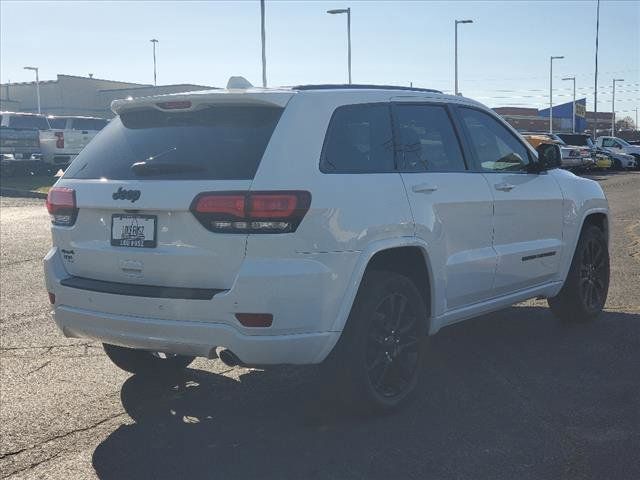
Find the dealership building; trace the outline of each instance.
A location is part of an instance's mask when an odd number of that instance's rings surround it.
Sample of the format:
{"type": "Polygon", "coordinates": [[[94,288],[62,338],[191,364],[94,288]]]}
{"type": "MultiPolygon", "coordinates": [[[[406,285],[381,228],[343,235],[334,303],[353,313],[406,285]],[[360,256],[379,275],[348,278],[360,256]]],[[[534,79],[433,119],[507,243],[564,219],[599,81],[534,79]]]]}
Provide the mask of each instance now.
{"type": "MultiPolygon", "coordinates": [[[[156,86],[145,84],[99,79],[95,78],[91,75],[87,77],[59,74],[56,80],[39,81],[42,113],[49,115],[78,115],[110,118],[114,116],[109,106],[113,100],[131,97],[138,97],[210,89],[215,87],[190,84],[183,84],[156,86]]],[[[0,84],[0,111],[38,112],[36,82],[22,82],[0,84]]]]}
{"type": "MultiPolygon", "coordinates": [[[[516,107],[498,107],[493,110],[498,113],[515,128],[520,131],[537,132],[545,132],[549,130],[549,108],[543,109],[516,107]]],[[[586,98],[576,100],[575,117],[575,132],[593,131],[595,126],[599,130],[611,129],[611,112],[601,112],[595,113],[586,111],[586,98]]],[[[573,102],[568,102],[553,107],[553,132],[572,132],[574,119],[573,114],[573,102]]]]}

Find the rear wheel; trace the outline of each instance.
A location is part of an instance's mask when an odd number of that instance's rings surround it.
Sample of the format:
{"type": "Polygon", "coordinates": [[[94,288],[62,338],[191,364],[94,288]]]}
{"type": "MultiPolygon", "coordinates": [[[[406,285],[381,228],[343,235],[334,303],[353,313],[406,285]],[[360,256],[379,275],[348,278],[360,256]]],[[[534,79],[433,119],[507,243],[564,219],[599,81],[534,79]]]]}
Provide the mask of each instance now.
{"type": "Polygon", "coordinates": [[[565,284],[557,296],[548,299],[548,303],[554,314],[562,320],[569,322],[586,322],[594,319],[601,313],[607,298],[609,283],[609,255],[605,235],[597,226],[589,225],[584,228],[579,240],[565,284]]]}
{"type": "Polygon", "coordinates": [[[352,409],[361,412],[381,411],[394,409],[406,401],[416,389],[421,371],[423,347],[427,334],[427,315],[424,300],[414,284],[409,278],[393,272],[371,271],[365,276],[345,329],[338,344],[324,365],[331,374],[328,379],[338,391],[338,397],[352,409]]]}
{"type": "Polygon", "coordinates": [[[102,344],[107,355],[112,362],[121,369],[131,373],[148,376],[154,376],[158,377],[175,375],[185,369],[196,357],[187,356],[127,348],[108,344],[102,344]]]}

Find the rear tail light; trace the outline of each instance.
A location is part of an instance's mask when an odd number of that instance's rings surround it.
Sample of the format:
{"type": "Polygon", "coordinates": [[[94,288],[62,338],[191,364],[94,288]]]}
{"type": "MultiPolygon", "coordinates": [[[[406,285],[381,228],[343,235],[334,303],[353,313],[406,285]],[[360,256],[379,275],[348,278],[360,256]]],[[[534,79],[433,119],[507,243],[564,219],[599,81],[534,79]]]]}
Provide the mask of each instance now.
{"type": "Polygon", "coordinates": [[[268,191],[264,192],[213,192],[199,194],[192,202],[191,211],[204,227],[213,232],[228,233],[290,233],[296,230],[309,208],[311,201],[311,194],[306,191],[268,191]]]}
{"type": "Polygon", "coordinates": [[[65,148],[64,147],[64,132],[55,132],[54,134],[56,138],[56,148],[61,149],[65,148]]]}
{"type": "Polygon", "coordinates": [[[51,305],[55,304],[55,302],[56,298],[54,293],[50,292],[48,292],[48,294],[49,300],[51,305]]]}
{"type": "Polygon", "coordinates": [[[69,226],[74,224],[77,217],[78,209],[76,203],[75,190],[64,187],[54,187],[49,190],[46,202],[46,206],[51,218],[52,225],[69,226]]]}

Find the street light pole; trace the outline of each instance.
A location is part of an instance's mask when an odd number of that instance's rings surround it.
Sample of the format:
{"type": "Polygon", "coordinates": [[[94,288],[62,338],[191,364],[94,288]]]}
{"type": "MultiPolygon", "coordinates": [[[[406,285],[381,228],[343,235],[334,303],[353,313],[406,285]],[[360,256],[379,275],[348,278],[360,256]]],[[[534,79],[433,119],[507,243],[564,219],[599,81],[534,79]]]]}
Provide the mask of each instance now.
{"type": "Polygon", "coordinates": [[[615,136],[615,92],[616,82],[621,82],[625,80],[623,79],[613,79],[613,83],[612,102],[612,118],[611,137],[615,136]]]}
{"type": "Polygon", "coordinates": [[[263,88],[267,88],[266,65],[266,49],[265,40],[266,36],[265,31],[265,0],[260,0],[261,12],[261,37],[262,59],[262,84],[263,88]]]}
{"type": "Polygon", "coordinates": [[[597,129],[598,121],[597,114],[598,102],[597,98],[598,80],[598,54],[599,32],[599,16],[600,0],[597,0],[596,27],[595,54],[595,71],[594,94],[594,124],[592,136],[595,142],[597,135],[597,129]]]}
{"type": "Polygon", "coordinates": [[[549,111],[550,109],[549,116],[550,117],[549,124],[549,133],[553,133],[553,110],[552,112],[553,106],[552,93],[553,71],[553,60],[558,59],[564,59],[564,56],[550,56],[550,83],[549,106],[550,104],[549,111]]]}
{"type": "Polygon", "coordinates": [[[572,127],[572,133],[576,133],[576,80],[575,76],[571,77],[567,77],[562,79],[563,81],[572,80],[573,82],[573,105],[572,116],[573,114],[572,120],[573,118],[572,127]]]}
{"type": "Polygon", "coordinates": [[[454,73],[455,79],[455,84],[454,91],[455,95],[459,95],[458,84],[458,24],[473,23],[473,20],[455,20],[455,32],[454,49],[455,53],[454,53],[455,75],[454,73]]]}
{"type": "Polygon", "coordinates": [[[40,98],[39,81],[39,71],[38,67],[25,66],[24,69],[26,70],[30,70],[35,72],[36,82],[37,107],[38,114],[42,113],[41,112],[41,102],[40,98]]]}
{"type": "Polygon", "coordinates": [[[154,73],[154,86],[157,86],[157,82],[156,57],[156,45],[159,41],[155,38],[150,40],[151,43],[152,41],[153,47],[153,53],[154,73]]]}
{"type": "Polygon", "coordinates": [[[351,62],[351,11],[350,7],[345,9],[335,9],[326,11],[329,14],[340,14],[347,13],[347,26],[348,48],[348,81],[350,85],[352,83],[351,62]]]}

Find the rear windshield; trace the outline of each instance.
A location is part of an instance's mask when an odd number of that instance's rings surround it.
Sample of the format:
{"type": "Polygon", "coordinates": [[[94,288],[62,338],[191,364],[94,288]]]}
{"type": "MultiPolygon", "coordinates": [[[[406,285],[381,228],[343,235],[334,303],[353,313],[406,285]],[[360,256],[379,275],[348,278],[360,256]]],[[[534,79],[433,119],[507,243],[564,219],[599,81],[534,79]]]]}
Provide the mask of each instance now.
{"type": "Polygon", "coordinates": [[[74,130],[92,130],[99,131],[105,127],[108,121],[102,119],[82,118],[73,118],[71,128],[74,130]]]}
{"type": "Polygon", "coordinates": [[[46,118],[38,116],[32,115],[11,115],[9,118],[9,127],[19,129],[26,129],[47,130],[49,129],[49,125],[46,118]]]}
{"type": "Polygon", "coordinates": [[[566,144],[570,145],[579,146],[588,146],[589,142],[588,141],[589,137],[582,135],[561,134],[560,137],[564,140],[566,144]]]}
{"type": "Polygon", "coordinates": [[[282,112],[282,108],[248,106],[216,106],[193,112],[163,112],[156,110],[137,110],[126,112],[114,119],[83,150],[66,171],[65,178],[78,179],[97,179],[101,178],[122,180],[129,179],[252,179],[282,112]],[[141,161],[152,167],[142,172],[131,166],[141,161]]]}
{"type": "Polygon", "coordinates": [[[66,118],[49,118],[49,123],[52,129],[65,129],[66,125],[66,118]]]}

